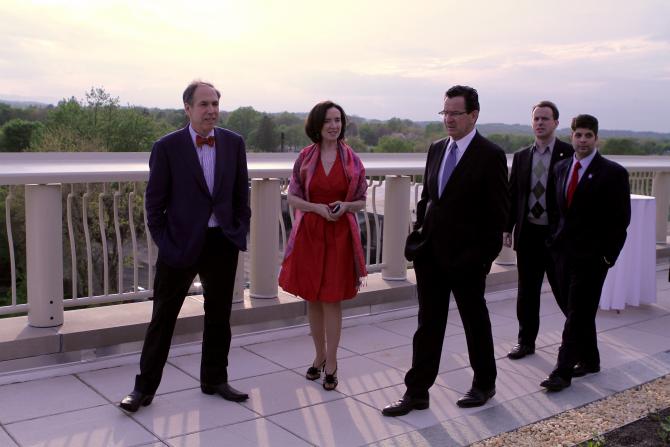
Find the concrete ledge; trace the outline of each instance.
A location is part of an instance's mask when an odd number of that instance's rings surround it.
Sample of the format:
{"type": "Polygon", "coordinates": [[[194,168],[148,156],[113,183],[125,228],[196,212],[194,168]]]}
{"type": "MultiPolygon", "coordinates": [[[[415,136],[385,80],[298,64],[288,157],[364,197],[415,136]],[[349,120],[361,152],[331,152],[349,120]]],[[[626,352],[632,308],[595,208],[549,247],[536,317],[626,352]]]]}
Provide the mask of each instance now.
{"type": "MultiPolygon", "coordinates": [[[[0,362],[44,355],[82,351],[142,341],[152,312],[152,301],[137,302],[66,311],[65,322],[61,327],[49,328],[35,328],[28,326],[26,316],[0,319],[0,362]]],[[[303,300],[280,291],[279,296],[273,299],[253,299],[246,295],[243,302],[234,304],[230,322],[235,334],[246,333],[258,330],[307,323],[306,304],[303,300]]],[[[416,304],[416,292],[414,270],[408,270],[408,279],[404,281],[387,281],[382,279],[380,273],[371,274],[357,297],[343,303],[344,315],[359,315],[410,306],[416,304]]],[[[203,329],[203,296],[188,296],[181,311],[175,330],[175,336],[197,336],[203,329]]],[[[487,280],[487,291],[516,287],[516,270],[514,266],[494,266],[487,280]]]]}

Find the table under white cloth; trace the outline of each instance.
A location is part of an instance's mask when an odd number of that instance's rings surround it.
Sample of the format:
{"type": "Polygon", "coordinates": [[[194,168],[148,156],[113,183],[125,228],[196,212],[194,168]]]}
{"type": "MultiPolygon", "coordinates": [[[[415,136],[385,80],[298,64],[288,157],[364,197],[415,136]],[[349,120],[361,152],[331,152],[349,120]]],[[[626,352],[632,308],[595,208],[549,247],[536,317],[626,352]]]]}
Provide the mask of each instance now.
{"type": "Polygon", "coordinates": [[[649,196],[631,195],[631,222],[628,228],[625,244],[614,266],[609,271],[604,284],[600,301],[600,308],[604,310],[614,309],[619,310],[624,309],[626,305],[637,305],[656,302],[656,264],[655,241],[655,198],[649,196]]]}

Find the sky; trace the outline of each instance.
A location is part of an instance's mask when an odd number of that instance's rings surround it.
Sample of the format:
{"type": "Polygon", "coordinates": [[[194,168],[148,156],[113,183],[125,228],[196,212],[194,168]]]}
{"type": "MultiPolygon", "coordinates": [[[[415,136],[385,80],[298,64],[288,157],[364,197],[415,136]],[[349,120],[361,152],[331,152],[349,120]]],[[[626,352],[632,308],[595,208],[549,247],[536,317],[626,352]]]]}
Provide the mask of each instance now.
{"type": "Polygon", "coordinates": [[[531,105],[545,98],[556,102],[561,112],[560,127],[568,127],[571,116],[587,112],[599,118],[601,128],[670,132],[670,0],[438,0],[343,0],[326,2],[317,0],[218,0],[214,1],[142,0],[0,0],[0,98],[56,103],[60,98],[81,97],[93,86],[102,87],[125,104],[165,108],[182,108],[181,92],[193,78],[211,81],[222,91],[221,108],[229,111],[245,105],[265,112],[308,112],[315,103],[328,98],[341,104],[348,114],[377,119],[396,117],[418,121],[437,120],[446,88],[456,84],[472,85],[480,92],[480,123],[529,124],[531,105]]]}

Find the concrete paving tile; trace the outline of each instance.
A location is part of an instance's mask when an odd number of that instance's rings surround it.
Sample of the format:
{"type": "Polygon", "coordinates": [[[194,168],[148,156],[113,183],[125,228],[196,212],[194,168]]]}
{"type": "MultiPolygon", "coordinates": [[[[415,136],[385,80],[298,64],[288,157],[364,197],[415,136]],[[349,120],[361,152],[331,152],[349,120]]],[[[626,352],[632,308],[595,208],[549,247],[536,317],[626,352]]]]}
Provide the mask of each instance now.
{"type": "MultiPolygon", "coordinates": [[[[481,411],[481,408],[472,408],[468,409],[460,408],[456,405],[456,401],[461,397],[461,394],[442,386],[435,385],[429,389],[430,397],[430,405],[428,409],[424,410],[415,410],[404,416],[396,418],[411,425],[416,428],[424,428],[477,411],[481,411]]],[[[405,385],[397,385],[354,396],[352,397],[380,411],[386,406],[400,399],[403,395],[405,391],[405,385]]]]}
{"type": "Polygon", "coordinates": [[[608,343],[650,355],[670,349],[670,338],[635,329],[628,327],[624,327],[608,331],[598,334],[598,339],[608,343]]]}
{"type": "Polygon", "coordinates": [[[7,433],[5,430],[0,427],[0,445],[4,447],[19,447],[12,439],[7,433]]]}
{"type": "Polygon", "coordinates": [[[304,371],[299,374],[293,371],[282,371],[235,381],[231,384],[236,388],[249,394],[250,399],[242,404],[246,407],[263,416],[274,414],[321,403],[336,399],[342,399],[344,395],[336,391],[325,391],[322,386],[322,380],[310,381],[304,378],[304,371]]]}
{"type": "Polygon", "coordinates": [[[347,350],[360,354],[365,354],[399,346],[407,345],[412,343],[412,339],[378,327],[370,325],[361,325],[354,327],[343,329],[341,337],[340,345],[347,350]]]}
{"type": "Polygon", "coordinates": [[[487,303],[487,307],[490,314],[495,313],[495,314],[503,316],[516,320],[516,298],[512,299],[494,302],[487,303]]]}
{"type": "Polygon", "coordinates": [[[437,446],[444,447],[457,447],[471,444],[464,439],[468,438],[464,434],[468,429],[468,427],[449,420],[449,422],[438,426],[434,426],[436,430],[419,430],[406,433],[381,441],[369,444],[365,447],[433,447],[437,446]]]}
{"type": "MultiPolygon", "coordinates": [[[[641,323],[635,324],[628,326],[628,328],[638,330],[665,337],[670,337],[670,314],[665,316],[651,319],[641,323]]],[[[670,346],[667,348],[670,349],[670,346]]]]}
{"type": "MultiPolygon", "coordinates": [[[[398,369],[404,374],[410,369],[412,361],[412,355],[413,349],[411,345],[407,345],[399,347],[367,354],[366,357],[393,367],[398,369]]],[[[467,353],[454,353],[447,350],[443,346],[440,363],[439,372],[443,372],[464,367],[469,365],[469,359],[467,353]]]]}
{"type": "Polygon", "coordinates": [[[237,403],[227,401],[216,395],[209,396],[202,393],[198,389],[181,391],[157,397],[150,406],[143,408],[131,417],[162,439],[188,434],[208,429],[215,428],[248,420],[256,419],[258,415],[237,403]]]}
{"type": "Polygon", "coordinates": [[[652,358],[644,358],[613,368],[602,370],[600,373],[587,375],[582,378],[577,378],[573,379],[573,383],[577,381],[592,385],[613,393],[619,392],[649,381],[666,374],[670,370],[670,366],[664,364],[660,362],[654,362],[652,358]]]}
{"type": "Polygon", "coordinates": [[[289,446],[294,447],[309,446],[309,444],[282,428],[264,419],[254,420],[192,434],[167,440],[169,445],[175,447],[223,446],[248,447],[285,447],[289,446]]]}
{"type": "MultiPolygon", "coordinates": [[[[78,374],[79,378],[112,402],[117,402],[134,389],[135,375],[139,373],[139,364],[133,364],[97,370],[78,374]]],[[[200,383],[183,372],[168,364],[164,368],[163,376],[157,394],[163,394],[186,389],[198,387],[200,383]]]]}
{"type": "MultiPolygon", "coordinates": [[[[290,369],[309,366],[314,360],[315,353],[314,346],[311,336],[296,337],[249,345],[245,345],[244,348],[264,358],[290,369]]],[[[355,354],[339,346],[337,357],[341,359],[355,354]]]]}
{"type": "Polygon", "coordinates": [[[339,383],[337,389],[338,392],[348,395],[352,395],[372,391],[378,389],[403,383],[405,371],[401,371],[395,368],[362,356],[358,356],[338,360],[338,375],[339,383]]]}
{"type": "Polygon", "coordinates": [[[508,324],[510,325],[494,326],[492,327],[492,331],[494,342],[499,341],[512,341],[516,343],[518,336],[518,324],[508,324]]]}
{"type": "Polygon", "coordinates": [[[140,425],[134,421],[113,405],[109,404],[102,406],[9,424],[7,429],[23,447],[78,447],[101,446],[135,446],[159,440],[140,425]]]}
{"type": "MultiPolygon", "coordinates": [[[[376,323],[375,326],[376,326],[403,336],[411,338],[414,336],[418,324],[416,316],[376,323]]],[[[463,327],[448,322],[445,332],[445,336],[455,335],[463,333],[463,327]]]]}
{"type": "MultiPolygon", "coordinates": [[[[616,367],[641,358],[645,356],[645,354],[633,348],[619,346],[600,340],[600,334],[599,336],[598,345],[601,361],[601,370],[616,367]]],[[[550,354],[554,359],[554,363],[556,361],[560,344],[553,345],[542,348],[542,351],[550,354]]]]}
{"type": "Polygon", "coordinates": [[[534,354],[519,360],[512,360],[506,357],[497,360],[497,366],[498,370],[504,370],[511,371],[534,380],[538,383],[548,375],[554,367],[556,360],[555,354],[536,349],[534,354]]]}
{"type": "Polygon", "coordinates": [[[395,418],[389,418],[382,416],[379,410],[368,406],[352,398],[347,398],[272,416],[270,420],[312,444],[324,447],[335,446],[359,446],[395,436],[412,430],[411,426],[395,418]]]}
{"type": "MultiPolygon", "coordinates": [[[[231,381],[265,374],[283,370],[283,367],[241,347],[230,349],[228,360],[228,379],[231,381]]],[[[200,372],[201,352],[169,359],[169,362],[186,372],[199,381],[200,372]]]]}
{"type": "MultiPolygon", "coordinates": [[[[529,394],[540,392],[539,381],[505,369],[498,368],[498,372],[496,380],[496,394],[487,404],[487,406],[496,405],[529,394]]],[[[464,368],[459,370],[447,372],[439,375],[436,383],[442,386],[447,387],[459,393],[459,397],[470,389],[472,382],[473,372],[471,368],[464,368]]]]}
{"type": "Polygon", "coordinates": [[[103,405],[108,403],[105,399],[72,375],[7,385],[0,387],[0,423],[7,424],[13,422],[103,405]]]}

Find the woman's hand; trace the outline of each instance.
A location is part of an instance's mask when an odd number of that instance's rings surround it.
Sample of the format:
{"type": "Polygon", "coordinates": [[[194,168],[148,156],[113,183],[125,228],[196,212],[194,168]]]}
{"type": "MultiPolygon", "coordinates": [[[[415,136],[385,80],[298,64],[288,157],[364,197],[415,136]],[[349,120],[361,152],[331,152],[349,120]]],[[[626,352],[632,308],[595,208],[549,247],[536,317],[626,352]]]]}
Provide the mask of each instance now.
{"type": "Polygon", "coordinates": [[[333,221],[337,220],[331,212],[330,209],[329,205],[323,204],[312,204],[312,211],[322,217],[328,221],[333,221]]]}
{"type": "Polygon", "coordinates": [[[337,220],[344,214],[349,211],[349,202],[336,201],[328,204],[329,208],[329,212],[335,222],[337,220]],[[337,211],[332,211],[334,210],[337,206],[337,211]]]}

